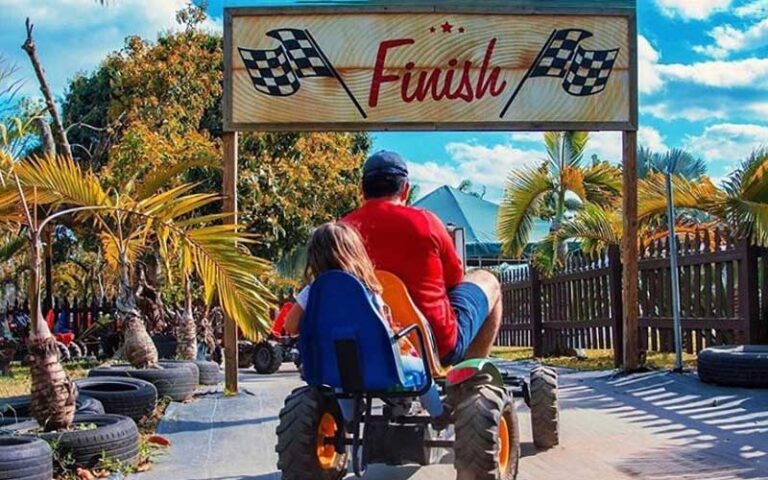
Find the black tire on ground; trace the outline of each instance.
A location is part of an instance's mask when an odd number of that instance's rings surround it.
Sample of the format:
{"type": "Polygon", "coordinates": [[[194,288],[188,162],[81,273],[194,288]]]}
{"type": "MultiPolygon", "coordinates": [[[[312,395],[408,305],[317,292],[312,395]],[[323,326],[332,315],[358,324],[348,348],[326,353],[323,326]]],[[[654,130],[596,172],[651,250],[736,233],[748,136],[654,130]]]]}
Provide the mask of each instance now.
{"type": "Polygon", "coordinates": [[[341,480],[347,473],[347,453],[343,444],[344,430],[341,412],[334,398],[324,395],[313,387],[300,387],[292,392],[287,398],[279,416],[279,423],[277,428],[278,442],[276,448],[278,455],[278,468],[282,471],[282,480],[341,480]],[[337,447],[335,456],[327,468],[323,468],[318,457],[318,442],[320,422],[326,415],[330,415],[335,421],[337,447]]]}
{"type": "MultiPolygon", "coordinates": [[[[0,414],[4,418],[15,419],[13,418],[31,417],[31,395],[24,395],[22,396],[11,397],[0,400],[0,414]]],[[[100,402],[96,399],[87,395],[79,395],[76,401],[76,413],[81,414],[104,414],[104,409],[100,402]]]]}
{"type": "Polygon", "coordinates": [[[81,348],[77,343],[73,341],[67,347],[70,355],[70,359],[74,360],[79,359],[80,359],[84,356],[83,352],[81,348]]]}
{"type": "Polygon", "coordinates": [[[118,415],[75,415],[74,425],[95,425],[96,429],[86,429],[63,432],[57,432],[43,433],[39,435],[42,439],[55,443],[59,455],[68,456],[73,460],[75,466],[89,468],[97,466],[103,458],[129,465],[134,465],[139,455],[139,431],[134,421],[127,417],[118,415]]]}
{"type": "Polygon", "coordinates": [[[480,384],[463,388],[454,412],[455,424],[455,466],[457,473],[457,480],[513,480],[517,477],[520,455],[519,424],[513,399],[503,388],[488,384],[480,384]],[[504,461],[502,452],[502,445],[506,445],[507,455],[504,461]],[[502,441],[503,429],[508,433],[502,441]]]}
{"type": "Polygon", "coordinates": [[[728,386],[755,388],[768,388],[768,345],[742,345],[738,346],[722,346],[706,348],[699,353],[697,362],[698,366],[698,376],[702,382],[728,386]]]}
{"type": "Polygon", "coordinates": [[[5,480],[51,480],[53,476],[53,460],[52,451],[48,443],[38,438],[25,436],[0,436],[0,479],[5,480]]]}
{"type": "Polygon", "coordinates": [[[159,400],[167,397],[175,401],[185,401],[191,398],[194,394],[197,384],[197,379],[192,369],[186,368],[135,369],[129,366],[123,365],[114,365],[110,367],[102,367],[91,369],[87,377],[100,377],[111,376],[136,378],[150,382],[156,387],[159,400]]]}
{"type": "Polygon", "coordinates": [[[193,373],[197,382],[199,383],[199,379],[200,373],[199,368],[194,361],[182,360],[160,360],[159,363],[162,367],[167,368],[177,368],[181,367],[190,369],[193,373]]]}
{"type": "Polygon", "coordinates": [[[78,393],[78,396],[76,402],[76,414],[91,415],[102,415],[106,413],[102,402],[98,399],[90,395],[78,393]]]}
{"type": "Polygon", "coordinates": [[[70,352],[67,346],[65,345],[61,342],[57,341],[56,344],[58,350],[59,356],[59,361],[62,362],[66,362],[70,360],[71,358],[70,352]]]}
{"type": "Polygon", "coordinates": [[[265,341],[255,344],[253,356],[253,365],[257,372],[261,374],[271,374],[277,372],[281,365],[283,360],[283,352],[281,347],[273,342],[265,341]]]}
{"type": "Polygon", "coordinates": [[[106,413],[123,415],[137,421],[153,412],[157,403],[157,389],[153,384],[147,381],[135,378],[119,377],[96,377],[80,379],[75,382],[79,391],[95,398],[101,402],[106,413]]]}
{"type": "Polygon", "coordinates": [[[250,368],[253,364],[254,346],[251,342],[245,341],[238,341],[238,368],[250,368]]]}
{"type": "Polygon", "coordinates": [[[199,381],[200,385],[217,385],[221,380],[220,366],[216,362],[210,361],[201,361],[199,360],[195,362],[199,370],[199,381]]]}
{"type": "Polygon", "coordinates": [[[546,367],[539,366],[533,368],[530,373],[530,399],[531,419],[534,444],[541,449],[551,448],[559,444],[559,428],[558,377],[556,371],[546,367]]]}

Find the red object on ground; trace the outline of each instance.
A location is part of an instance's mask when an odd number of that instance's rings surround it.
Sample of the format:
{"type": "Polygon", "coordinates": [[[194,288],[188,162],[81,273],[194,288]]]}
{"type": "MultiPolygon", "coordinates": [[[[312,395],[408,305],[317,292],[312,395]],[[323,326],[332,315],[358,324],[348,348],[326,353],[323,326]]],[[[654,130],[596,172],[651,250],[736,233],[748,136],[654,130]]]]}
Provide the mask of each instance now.
{"type": "Polygon", "coordinates": [[[68,333],[59,333],[54,335],[55,339],[60,342],[67,346],[74,340],[75,336],[75,334],[71,332],[66,332],[68,333]]]}
{"type": "Polygon", "coordinates": [[[463,269],[452,240],[442,222],[432,213],[418,208],[396,205],[386,200],[369,200],[362,207],[346,216],[343,221],[355,226],[362,236],[368,253],[376,269],[388,271],[396,275],[403,281],[415,303],[428,320],[435,335],[440,356],[444,357],[451,353],[455,347],[457,331],[455,315],[449,301],[447,292],[463,280],[463,269]]]}
{"type": "Polygon", "coordinates": [[[271,332],[275,337],[279,337],[284,336],[284,325],[286,321],[288,314],[295,303],[291,302],[285,302],[280,309],[274,321],[271,332]]]}

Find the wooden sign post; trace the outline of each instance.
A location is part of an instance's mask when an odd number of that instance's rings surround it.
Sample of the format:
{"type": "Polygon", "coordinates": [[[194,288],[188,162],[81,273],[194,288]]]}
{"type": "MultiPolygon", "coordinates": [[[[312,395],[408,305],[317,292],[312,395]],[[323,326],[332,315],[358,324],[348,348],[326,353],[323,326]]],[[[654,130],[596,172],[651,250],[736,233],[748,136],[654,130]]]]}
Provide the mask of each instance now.
{"type": "MultiPolygon", "coordinates": [[[[635,0],[571,1],[567,0],[443,1],[412,0],[408,6],[389,4],[384,0],[370,0],[371,5],[225,9],[224,48],[224,131],[477,130],[534,131],[561,130],[624,131],[624,307],[625,367],[636,368],[637,319],[636,170],[635,160],[637,117],[637,44],[635,0]]],[[[236,168],[236,151],[230,151],[233,141],[226,140],[226,169],[236,168]]],[[[236,373],[228,377],[227,388],[236,390],[236,373]]],[[[225,184],[226,196],[234,193],[234,185],[225,184]]],[[[226,178],[235,181],[236,173],[229,171],[226,178]]]]}

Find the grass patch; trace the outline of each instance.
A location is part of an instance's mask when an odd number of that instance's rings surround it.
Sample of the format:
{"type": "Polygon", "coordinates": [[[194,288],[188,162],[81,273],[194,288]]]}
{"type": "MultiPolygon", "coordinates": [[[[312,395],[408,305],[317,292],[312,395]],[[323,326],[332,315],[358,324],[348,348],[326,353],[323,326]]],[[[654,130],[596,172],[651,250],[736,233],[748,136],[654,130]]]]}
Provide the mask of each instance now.
{"type": "MultiPolygon", "coordinates": [[[[614,370],[612,350],[586,350],[587,358],[579,358],[571,356],[554,356],[538,359],[542,364],[557,367],[568,368],[580,371],[614,370]]],[[[493,349],[491,356],[508,360],[534,360],[532,348],[524,347],[499,347],[493,349]]],[[[671,353],[660,353],[652,352],[647,355],[645,367],[652,369],[670,369],[674,367],[675,355],[671,353]]],[[[685,368],[694,368],[696,363],[696,355],[684,353],[683,360],[685,368]]]]}
{"type": "MultiPolygon", "coordinates": [[[[31,386],[30,368],[15,362],[10,366],[11,376],[0,376],[0,398],[30,394],[31,386]]],[[[98,364],[84,360],[63,363],[64,368],[71,380],[86,377],[89,369],[98,364]]]]}

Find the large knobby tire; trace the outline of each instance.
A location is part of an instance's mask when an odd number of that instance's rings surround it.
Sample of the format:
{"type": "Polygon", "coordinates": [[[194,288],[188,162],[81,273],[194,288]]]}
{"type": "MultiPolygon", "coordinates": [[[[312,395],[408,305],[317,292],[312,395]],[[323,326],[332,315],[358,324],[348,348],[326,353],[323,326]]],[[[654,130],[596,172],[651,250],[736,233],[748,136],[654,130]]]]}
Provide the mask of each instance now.
{"type": "Polygon", "coordinates": [[[238,368],[250,368],[253,364],[253,360],[254,346],[251,342],[247,341],[238,341],[238,368]]]}
{"type": "Polygon", "coordinates": [[[200,385],[217,385],[221,380],[222,375],[221,374],[219,365],[215,362],[211,361],[202,361],[198,360],[194,362],[197,366],[199,370],[199,381],[200,385]]]}
{"type": "Polygon", "coordinates": [[[137,421],[153,412],[157,403],[157,388],[151,383],[141,379],[122,377],[97,377],[80,379],[75,381],[79,391],[99,400],[103,406],[106,413],[123,415],[137,421]]]}
{"type": "Polygon", "coordinates": [[[541,449],[549,449],[559,444],[559,426],[558,377],[555,370],[539,366],[532,369],[530,373],[530,400],[531,420],[534,444],[541,449]]]}
{"type": "Polygon", "coordinates": [[[487,383],[463,388],[454,412],[455,424],[455,466],[457,473],[457,480],[514,480],[517,476],[520,454],[519,425],[513,398],[502,388],[487,383]]]}
{"type": "Polygon", "coordinates": [[[23,436],[0,436],[0,480],[51,480],[53,476],[53,460],[52,451],[48,443],[38,438],[23,436]]]}
{"type": "Polygon", "coordinates": [[[261,374],[271,374],[277,372],[281,365],[283,360],[283,352],[281,347],[273,342],[265,341],[255,344],[253,356],[253,365],[257,372],[261,374]]]}
{"type": "Polygon", "coordinates": [[[279,424],[277,428],[278,442],[276,448],[278,455],[278,468],[282,473],[282,480],[341,480],[347,473],[347,453],[343,446],[344,430],[341,412],[334,398],[324,395],[315,388],[302,387],[293,391],[286,400],[279,417],[279,424]],[[337,445],[328,445],[324,438],[333,439],[337,445]]]}
{"type": "Polygon", "coordinates": [[[698,356],[698,374],[701,381],[718,385],[755,388],[768,388],[768,345],[744,345],[742,346],[726,346],[712,347],[702,350],[698,356]]]}
{"type": "Polygon", "coordinates": [[[197,379],[192,369],[188,368],[177,368],[173,367],[154,369],[135,369],[131,367],[122,365],[117,365],[110,367],[102,367],[91,369],[88,375],[90,377],[98,377],[111,376],[136,378],[150,382],[156,387],[159,400],[167,397],[172,400],[182,402],[191,399],[197,387],[197,379]]]}

